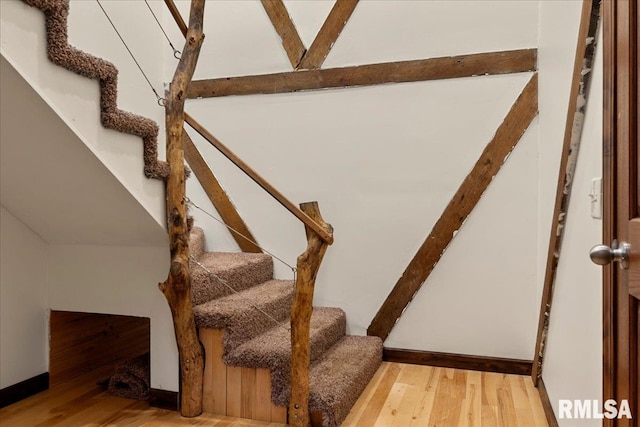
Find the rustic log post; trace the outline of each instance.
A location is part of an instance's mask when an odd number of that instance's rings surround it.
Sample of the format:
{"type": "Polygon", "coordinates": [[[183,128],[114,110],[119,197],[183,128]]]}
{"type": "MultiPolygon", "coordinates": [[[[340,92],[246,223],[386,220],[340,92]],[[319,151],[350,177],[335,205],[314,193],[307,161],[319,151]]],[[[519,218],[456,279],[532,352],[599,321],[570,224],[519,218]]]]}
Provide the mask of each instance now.
{"type": "MultiPolygon", "coordinates": [[[[291,394],[289,409],[289,425],[293,427],[306,427],[310,426],[309,406],[310,329],[310,322],[312,310],[314,288],[316,276],[328,245],[321,237],[309,227],[305,226],[306,235],[308,243],[307,248],[297,259],[297,270],[295,294],[291,312],[291,335],[292,349],[291,394]]],[[[317,202],[300,203],[301,210],[326,230],[332,237],[334,228],[323,220],[317,202]]]]}
{"type": "Polygon", "coordinates": [[[185,199],[185,178],[184,155],[182,144],[185,94],[193,75],[204,36],[203,31],[204,0],[192,0],[189,25],[184,49],[172,81],[166,102],[167,161],[170,167],[170,174],[166,182],[167,196],[167,215],[171,261],[170,269],[167,280],[159,285],[168,302],[172,314],[179,355],[180,371],[180,409],[182,416],[193,417],[202,414],[203,371],[204,367],[203,352],[197,336],[191,298],[191,288],[189,266],[188,232],[185,199]]]}

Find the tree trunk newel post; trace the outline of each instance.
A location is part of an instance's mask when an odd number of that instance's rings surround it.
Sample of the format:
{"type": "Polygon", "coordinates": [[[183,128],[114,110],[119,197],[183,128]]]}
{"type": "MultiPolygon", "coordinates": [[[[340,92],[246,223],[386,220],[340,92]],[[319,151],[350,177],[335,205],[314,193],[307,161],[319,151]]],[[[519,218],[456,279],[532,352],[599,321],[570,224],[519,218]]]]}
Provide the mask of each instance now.
{"type": "MultiPolygon", "coordinates": [[[[291,385],[291,396],[289,408],[289,425],[293,427],[306,427],[310,426],[309,403],[309,393],[310,343],[310,322],[312,310],[314,287],[317,274],[328,245],[321,237],[309,227],[305,226],[306,234],[308,243],[307,248],[297,259],[297,271],[294,300],[291,311],[291,340],[292,344],[291,385]]],[[[317,202],[309,202],[300,204],[301,210],[333,236],[333,227],[323,221],[317,202]]]]}
{"type": "Polygon", "coordinates": [[[202,414],[203,382],[204,361],[202,349],[197,335],[191,299],[191,289],[189,265],[189,243],[185,198],[185,178],[184,153],[182,143],[185,95],[194,73],[204,36],[203,32],[204,0],[192,0],[191,5],[189,24],[184,48],[170,87],[166,100],[167,161],[170,167],[170,174],[166,182],[167,200],[167,216],[171,261],[168,277],[165,282],[158,284],[166,298],[172,314],[179,356],[180,372],[180,412],[183,417],[194,417],[202,414]]]}

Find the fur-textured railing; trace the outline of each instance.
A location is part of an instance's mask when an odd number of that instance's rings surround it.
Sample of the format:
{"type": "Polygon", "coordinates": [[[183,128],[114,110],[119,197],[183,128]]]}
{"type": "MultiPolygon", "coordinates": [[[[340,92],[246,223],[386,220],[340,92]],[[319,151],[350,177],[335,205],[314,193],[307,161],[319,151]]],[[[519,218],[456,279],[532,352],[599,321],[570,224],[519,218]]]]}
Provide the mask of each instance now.
{"type": "Polygon", "coordinates": [[[117,82],[118,70],[114,65],[107,61],[84,52],[68,44],[67,20],[69,9],[69,0],[21,0],[26,4],[38,8],[44,13],[46,20],[46,33],[48,58],[55,64],[75,73],[98,81],[100,86],[100,99],[101,123],[106,128],[141,137],[143,142],[144,173],[146,177],[164,180],[169,176],[169,168],[166,162],[158,160],[158,150],[157,146],[158,126],[153,120],[119,109],[117,103],[117,82]]]}

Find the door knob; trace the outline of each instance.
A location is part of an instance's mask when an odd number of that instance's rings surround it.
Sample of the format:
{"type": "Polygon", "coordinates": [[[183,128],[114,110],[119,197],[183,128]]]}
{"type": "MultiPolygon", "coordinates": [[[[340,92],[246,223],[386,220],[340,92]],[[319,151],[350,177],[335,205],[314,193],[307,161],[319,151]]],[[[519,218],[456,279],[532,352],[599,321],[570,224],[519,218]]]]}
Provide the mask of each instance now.
{"type": "Polygon", "coordinates": [[[598,245],[593,247],[590,252],[590,258],[595,264],[602,265],[606,265],[612,262],[612,261],[619,262],[621,269],[627,269],[629,264],[629,254],[631,245],[626,242],[621,242],[619,246],[617,240],[613,240],[611,247],[604,245],[598,245]]]}

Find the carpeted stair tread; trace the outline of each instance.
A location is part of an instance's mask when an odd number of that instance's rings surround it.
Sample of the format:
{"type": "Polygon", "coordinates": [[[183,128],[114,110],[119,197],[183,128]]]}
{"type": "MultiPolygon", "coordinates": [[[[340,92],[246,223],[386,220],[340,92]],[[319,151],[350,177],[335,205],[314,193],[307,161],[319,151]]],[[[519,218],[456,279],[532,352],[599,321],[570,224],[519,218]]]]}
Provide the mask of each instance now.
{"type": "MultiPolygon", "coordinates": [[[[290,396],[291,339],[289,318],[295,290],[293,281],[273,280],[273,262],[271,257],[263,254],[205,252],[205,234],[197,227],[192,227],[190,239],[192,254],[202,265],[224,280],[238,292],[232,291],[195,262],[191,263],[192,281],[195,319],[198,328],[224,329],[223,358],[227,365],[251,368],[265,368],[271,370],[272,402],[279,406],[288,406],[290,396]]],[[[312,314],[310,336],[311,347],[310,392],[309,412],[322,414],[323,426],[338,427],[371,379],[382,362],[382,342],[378,337],[346,336],[346,314],[339,308],[315,307],[312,314]]]]}
{"type": "Polygon", "coordinates": [[[191,228],[189,241],[189,245],[190,255],[197,259],[198,259],[204,254],[205,250],[205,238],[203,229],[195,226],[191,228]]]}
{"type": "MultiPolygon", "coordinates": [[[[290,321],[288,318],[281,326],[277,326],[233,349],[225,355],[225,362],[230,365],[254,368],[269,368],[273,370],[278,370],[285,374],[288,381],[291,359],[291,333],[289,329],[290,321]]],[[[311,360],[315,360],[346,334],[346,315],[343,310],[336,308],[319,307],[314,308],[311,319],[310,337],[311,347],[311,360]]]]}
{"type": "Polygon", "coordinates": [[[278,280],[270,280],[257,286],[195,306],[194,311],[196,325],[201,328],[221,329],[226,327],[225,340],[225,349],[233,348],[261,334],[276,325],[275,319],[279,322],[284,322],[289,316],[293,299],[294,289],[292,281],[278,280]]]}
{"type": "Polygon", "coordinates": [[[310,413],[319,412],[323,414],[323,427],[338,427],[346,417],[350,410],[381,364],[382,356],[382,342],[378,337],[360,336],[345,336],[326,352],[322,357],[312,364],[310,372],[310,413]]]}
{"type": "Polygon", "coordinates": [[[197,257],[198,262],[204,266],[208,271],[196,263],[191,262],[192,284],[192,300],[194,305],[199,305],[209,301],[232,293],[233,292],[210,273],[223,280],[237,292],[258,285],[273,278],[273,261],[270,255],[254,253],[240,253],[206,252],[197,257]]]}

